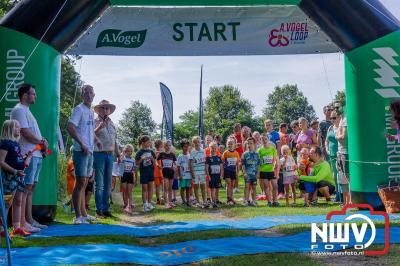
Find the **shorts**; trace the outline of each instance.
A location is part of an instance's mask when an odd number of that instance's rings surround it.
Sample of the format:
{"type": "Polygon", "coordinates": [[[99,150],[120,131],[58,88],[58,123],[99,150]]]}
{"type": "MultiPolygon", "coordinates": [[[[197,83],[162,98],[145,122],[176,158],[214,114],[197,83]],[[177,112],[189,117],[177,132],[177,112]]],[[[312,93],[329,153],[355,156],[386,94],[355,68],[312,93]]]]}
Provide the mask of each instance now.
{"type": "Polygon", "coordinates": [[[228,171],[224,171],[224,179],[229,179],[227,178],[234,180],[236,180],[236,172],[228,171]]]}
{"type": "Polygon", "coordinates": [[[340,189],[341,193],[345,193],[350,192],[349,184],[340,184],[340,189]]]}
{"type": "Polygon", "coordinates": [[[250,178],[247,178],[245,181],[246,184],[249,184],[254,186],[257,185],[257,179],[254,177],[250,178]]]}
{"type": "Polygon", "coordinates": [[[29,185],[33,185],[33,184],[38,182],[38,180],[40,172],[42,165],[42,158],[38,157],[32,157],[31,161],[28,167],[25,171],[25,176],[24,178],[25,184],[29,185]]]}
{"type": "Polygon", "coordinates": [[[174,190],[178,190],[179,188],[178,179],[174,178],[172,186],[173,191],[174,190]]]}
{"type": "Polygon", "coordinates": [[[337,170],[339,173],[343,173],[344,175],[349,176],[349,164],[348,159],[349,161],[349,156],[350,155],[346,154],[337,153],[337,170]]]}
{"type": "Polygon", "coordinates": [[[316,184],[312,182],[302,181],[301,180],[299,184],[299,188],[301,191],[305,191],[307,193],[314,193],[316,186],[316,184]]]}
{"type": "Polygon", "coordinates": [[[171,169],[163,169],[163,177],[167,179],[173,179],[174,177],[174,171],[171,169]]]}
{"type": "Polygon", "coordinates": [[[271,180],[275,179],[275,173],[273,172],[260,172],[260,179],[264,179],[271,180]]]}
{"type": "Polygon", "coordinates": [[[209,182],[209,188],[214,189],[218,189],[220,186],[220,175],[211,175],[211,178],[209,182]]]}
{"type": "Polygon", "coordinates": [[[295,181],[294,176],[283,176],[283,182],[284,186],[286,184],[291,184],[295,183],[295,181]]]}
{"type": "MultiPolygon", "coordinates": [[[[329,194],[331,195],[334,194],[336,189],[333,185],[326,181],[323,180],[321,181],[317,183],[316,182],[316,186],[318,189],[324,187],[328,186],[329,190],[329,194]]],[[[318,192],[318,196],[321,196],[322,198],[323,194],[319,192],[318,192]]]]}
{"type": "Polygon", "coordinates": [[[147,173],[145,172],[141,172],[140,175],[140,184],[145,185],[149,184],[149,183],[154,181],[155,180],[154,176],[153,171],[148,171],[147,173]]]}
{"type": "Polygon", "coordinates": [[[12,175],[5,172],[1,170],[0,173],[2,179],[3,187],[3,193],[6,194],[12,193],[16,190],[20,191],[21,192],[25,192],[25,187],[24,178],[17,175],[12,175]]]}
{"type": "Polygon", "coordinates": [[[206,177],[203,173],[203,175],[201,174],[199,175],[195,175],[194,182],[195,185],[202,184],[206,184],[206,177]]]}
{"type": "Polygon", "coordinates": [[[154,177],[154,182],[156,186],[160,186],[163,182],[163,177],[161,176],[156,176],[158,177],[154,177]]]}
{"type": "Polygon", "coordinates": [[[85,194],[89,193],[89,192],[93,193],[94,191],[94,181],[90,182],[88,182],[85,189],[85,194]]]}
{"type": "Polygon", "coordinates": [[[132,184],[134,183],[134,177],[133,173],[123,173],[123,176],[121,178],[121,183],[125,183],[132,184]]]}
{"type": "Polygon", "coordinates": [[[189,179],[182,179],[180,180],[179,181],[179,187],[182,189],[190,188],[191,186],[191,181],[193,180],[189,179]]]}
{"type": "Polygon", "coordinates": [[[93,170],[93,153],[89,153],[89,155],[84,155],[83,151],[74,151],[73,154],[73,160],[75,172],[75,175],[77,178],[82,177],[88,177],[92,176],[93,170]]]}

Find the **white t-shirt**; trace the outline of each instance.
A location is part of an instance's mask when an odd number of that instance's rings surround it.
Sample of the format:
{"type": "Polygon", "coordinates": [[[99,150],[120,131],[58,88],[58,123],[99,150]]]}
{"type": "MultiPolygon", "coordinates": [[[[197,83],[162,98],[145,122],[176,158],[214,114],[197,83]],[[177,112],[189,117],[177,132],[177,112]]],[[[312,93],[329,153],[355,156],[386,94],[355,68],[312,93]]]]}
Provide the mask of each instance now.
{"type": "MultiPolygon", "coordinates": [[[[87,107],[85,104],[81,103],[75,107],[72,113],[71,117],[69,121],[70,122],[75,125],[77,132],[80,137],[83,144],[87,146],[90,152],[93,152],[94,148],[94,113],[92,109],[87,107]]],[[[80,146],[74,139],[74,151],[82,151],[80,146]]]]}
{"type": "Polygon", "coordinates": [[[177,165],[180,169],[181,175],[182,175],[182,179],[192,179],[192,177],[189,166],[190,154],[185,154],[187,155],[182,154],[178,157],[177,161],[177,165]]]}
{"type": "MultiPolygon", "coordinates": [[[[296,172],[295,169],[296,163],[292,156],[288,156],[286,160],[285,168],[284,166],[283,169],[283,177],[288,177],[295,176],[296,172]]],[[[283,165],[284,158],[282,157],[280,161],[281,165],[283,165]]]]}
{"type": "MultiPolygon", "coordinates": [[[[346,135],[344,139],[340,140],[338,140],[338,152],[342,153],[343,154],[348,154],[348,140],[347,133],[346,131],[346,135]]],[[[341,120],[340,121],[338,128],[334,131],[336,136],[337,135],[342,131],[341,130],[345,128],[347,129],[347,120],[345,115],[343,113],[343,116],[341,120]]]]}
{"type": "MultiPolygon", "coordinates": [[[[10,118],[17,120],[20,124],[21,128],[26,128],[30,130],[38,139],[42,139],[41,133],[39,127],[35,118],[30,111],[28,106],[19,103],[11,110],[10,118]]],[[[36,144],[31,143],[27,140],[21,135],[19,142],[21,149],[22,154],[25,154],[31,151],[35,148],[36,144]]],[[[36,150],[33,154],[34,157],[42,157],[41,152],[36,150]]]]}

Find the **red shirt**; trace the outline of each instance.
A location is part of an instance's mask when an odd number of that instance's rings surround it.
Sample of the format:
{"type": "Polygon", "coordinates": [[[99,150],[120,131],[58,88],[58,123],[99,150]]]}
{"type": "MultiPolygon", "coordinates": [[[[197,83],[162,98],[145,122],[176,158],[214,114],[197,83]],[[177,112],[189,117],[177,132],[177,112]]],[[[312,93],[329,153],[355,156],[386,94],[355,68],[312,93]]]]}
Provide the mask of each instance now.
{"type": "Polygon", "coordinates": [[[236,140],[236,144],[239,145],[241,145],[235,149],[238,152],[240,156],[241,157],[244,151],[243,150],[242,136],[241,133],[235,133],[234,135],[236,140]]]}
{"type": "MultiPolygon", "coordinates": [[[[211,151],[210,147],[208,147],[204,149],[206,158],[210,156],[211,156],[211,151]]],[[[219,151],[218,149],[216,152],[217,157],[218,156],[222,156],[221,155],[219,151]]]]}

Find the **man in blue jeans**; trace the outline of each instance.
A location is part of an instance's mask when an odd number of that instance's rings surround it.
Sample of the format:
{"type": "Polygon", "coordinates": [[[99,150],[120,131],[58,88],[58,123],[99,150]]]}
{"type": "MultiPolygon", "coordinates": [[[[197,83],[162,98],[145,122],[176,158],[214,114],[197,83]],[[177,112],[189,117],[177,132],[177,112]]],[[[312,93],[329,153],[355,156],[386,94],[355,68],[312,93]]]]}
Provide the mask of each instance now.
{"type": "Polygon", "coordinates": [[[99,104],[94,107],[94,109],[98,116],[95,120],[95,131],[94,129],[96,139],[102,144],[94,148],[94,160],[95,182],[95,193],[96,213],[99,218],[108,217],[112,217],[110,210],[110,199],[112,179],[112,173],[113,163],[116,156],[119,162],[120,158],[120,154],[116,140],[116,128],[109,116],[115,111],[115,105],[111,104],[106,100],[102,100],[99,104]]]}

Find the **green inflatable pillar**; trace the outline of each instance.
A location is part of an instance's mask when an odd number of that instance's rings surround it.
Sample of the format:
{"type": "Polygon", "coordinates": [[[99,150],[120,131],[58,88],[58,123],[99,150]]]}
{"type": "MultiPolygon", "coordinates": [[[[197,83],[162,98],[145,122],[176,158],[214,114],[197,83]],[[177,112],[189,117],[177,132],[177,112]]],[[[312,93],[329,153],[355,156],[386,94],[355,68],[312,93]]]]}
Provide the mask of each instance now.
{"type": "Polygon", "coordinates": [[[10,118],[10,111],[19,101],[17,93],[19,84],[26,83],[30,83],[35,86],[37,95],[37,101],[30,108],[38,123],[43,137],[47,138],[49,143],[49,147],[54,153],[43,160],[43,164],[38,183],[33,195],[33,212],[35,217],[42,221],[54,219],[56,210],[57,200],[57,150],[60,91],[60,77],[61,55],[53,48],[25,34],[0,26],[0,69],[0,80],[1,96],[6,95],[0,103],[1,118],[0,119],[1,124],[6,120],[10,118]]]}
{"type": "Polygon", "coordinates": [[[395,130],[391,129],[391,115],[389,107],[391,102],[395,99],[400,99],[400,31],[396,31],[369,43],[361,46],[345,54],[346,92],[350,163],[350,185],[353,203],[368,203],[378,208],[383,206],[377,192],[377,185],[387,184],[391,180],[400,179],[400,146],[399,141],[390,141],[385,138],[385,132],[395,133],[395,130]]]}

